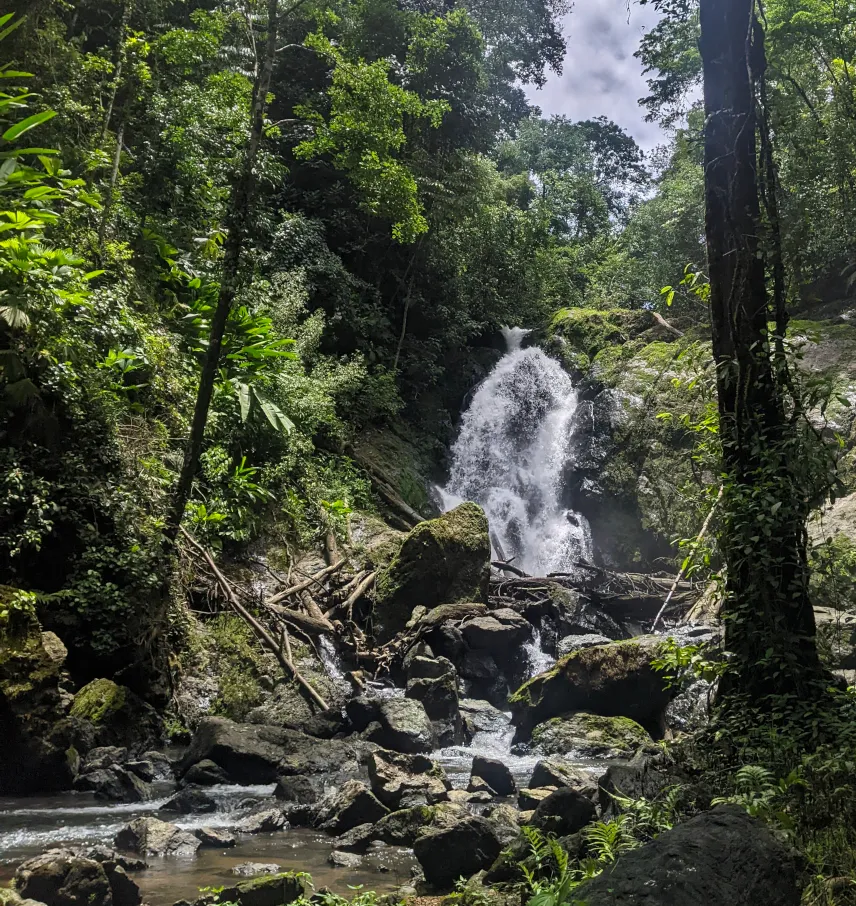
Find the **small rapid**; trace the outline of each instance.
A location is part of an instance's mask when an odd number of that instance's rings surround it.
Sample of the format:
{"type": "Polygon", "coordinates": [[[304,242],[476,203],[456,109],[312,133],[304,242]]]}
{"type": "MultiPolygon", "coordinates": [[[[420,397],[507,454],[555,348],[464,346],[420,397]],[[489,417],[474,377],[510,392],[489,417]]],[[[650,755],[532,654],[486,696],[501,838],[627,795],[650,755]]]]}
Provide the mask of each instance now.
{"type": "Polygon", "coordinates": [[[460,434],[452,449],[449,481],[440,493],[446,511],[464,501],[473,501],[483,506],[490,524],[496,556],[507,558],[530,574],[574,573],[576,560],[591,559],[591,533],[585,518],[566,505],[566,474],[573,469],[573,436],[578,410],[578,397],[571,380],[559,364],[537,348],[521,348],[526,331],[513,329],[504,331],[509,350],[478,389],[462,419],[460,434]]]}

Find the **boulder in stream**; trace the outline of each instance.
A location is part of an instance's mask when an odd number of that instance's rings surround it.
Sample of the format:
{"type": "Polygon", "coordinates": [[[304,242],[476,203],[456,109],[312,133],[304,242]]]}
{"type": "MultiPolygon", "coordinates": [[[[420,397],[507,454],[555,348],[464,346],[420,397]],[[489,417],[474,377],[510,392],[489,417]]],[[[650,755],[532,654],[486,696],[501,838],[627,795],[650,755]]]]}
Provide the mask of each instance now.
{"type": "Polygon", "coordinates": [[[386,641],[405,628],[415,606],[422,605],[430,609],[439,605],[472,602],[486,604],[489,584],[491,549],[487,519],[482,509],[474,503],[466,503],[436,519],[421,523],[406,537],[397,556],[378,576],[374,618],[376,635],[380,641],[386,641]]]}
{"type": "Polygon", "coordinates": [[[235,846],[237,842],[236,838],[230,831],[220,828],[202,827],[194,831],[194,834],[200,842],[202,847],[211,848],[230,848],[235,846]]]}
{"type": "Polygon", "coordinates": [[[433,726],[436,744],[440,747],[462,744],[465,740],[463,724],[458,704],[457,677],[453,667],[449,664],[450,670],[441,676],[413,678],[408,681],[405,696],[421,702],[433,726]]]}
{"type": "Polygon", "coordinates": [[[67,849],[54,849],[23,863],[17,870],[14,883],[17,891],[23,898],[40,902],[49,906],[139,906],[141,899],[139,889],[116,861],[99,861],[67,849]]]}
{"type": "Polygon", "coordinates": [[[621,716],[631,718],[652,732],[662,732],[665,712],[674,693],[665,687],[662,676],[653,669],[652,663],[662,642],[659,637],[642,637],[636,639],[597,646],[576,651],[559,660],[553,669],[537,676],[525,683],[510,699],[517,741],[528,739],[534,727],[550,718],[579,711],[605,716],[621,716]]]}
{"type": "Polygon", "coordinates": [[[231,887],[227,887],[216,893],[208,893],[197,901],[197,906],[215,906],[220,903],[233,903],[239,906],[287,906],[303,897],[305,892],[303,879],[293,871],[248,880],[231,887]]]}
{"type": "Polygon", "coordinates": [[[408,754],[431,752],[434,747],[434,729],[422,703],[406,698],[372,699],[361,696],[348,702],[347,712],[357,732],[365,731],[368,739],[384,748],[408,754]]]}
{"type": "Polygon", "coordinates": [[[569,787],[562,787],[549,795],[537,805],[531,823],[544,832],[559,837],[575,834],[597,818],[597,810],[591,797],[583,792],[569,787]]]}
{"type": "Polygon", "coordinates": [[[205,787],[229,783],[229,777],[223,768],[209,759],[204,759],[191,765],[182,778],[181,785],[186,786],[193,785],[205,787]]]}
{"type": "Polygon", "coordinates": [[[580,712],[553,718],[538,725],[532,730],[531,750],[537,754],[552,755],[572,755],[585,758],[609,758],[632,757],[640,748],[653,746],[653,741],[647,731],[636,722],[627,717],[608,717],[580,712]]]}
{"type": "Polygon", "coordinates": [[[371,754],[368,761],[368,768],[372,792],[387,807],[394,810],[402,806],[402,802],[415,796],[423,796],[426,804],[431,805],[447,799],[451,785],[441,765],[422,754],[410,755],[383,750],[371,754]]]}
{"type": "Polygon", "coordinates": [[[133,821],[116,835],[115,846],[120,850],[153,856],[194,857],[201,843],[194,835],[171,824],[152,817],[143,817],[133,821]]]}
{"type": "Polygon", "coordinates": [[[502,761],[481,756],[476,756],[473,760],[471,770],[471,778],[482,778],[496,794],[503,797],[517,795],[517,785],[511,772],[507,765],[502,761]]]}
{"type": "Polygon", "coordinates": [[[264,808],[243,819],[237,826],[238,831],[245,834],[272,833],[284,830],[289,826],[286,816],[282,809],[274,808],[264,808]]]}
{"type": "Polygon", "coordinates": [[[202,814],[215,812],[218,808],[215,800],[201,789],[194,786],[186,786],[159,808],[159,812],[170,812],[182,814],[202,814]]]}
{"type": "Polygon", "coordinates": [[[130,750],[138,752],[153,748],[160,742],[162,734],[162,721],[155,710],[126,687],[106,678],[101,678],[92,681],[78,691],[74,698],[70,711],[72,717],[87,723],[95,743],[100,746],[125,746],[130,750]]]}
{"type": "Polygon", "coordinates": [[[684,906],[691,904],[710,906],[798,906],[802,898],[798,885],[798,864],[794,853],[774,838],[762,822],[748,816],[744,810],[735,806],[720,806],[675,827],[641,848],[623,854],[614,867],[576,889],[574,896],[589,906],[684,906]]]}
{"type": "Polygon", "coordinates": [[[528,785],[530,789],[549,787],[557,788],[568,787],[586,791],[591,795],[596,796],[598,788],[597,780],[587,771],[572,763],[556,757],[549,757],[539,761],[536,765],[528,785]]]}
{"type": "Polygon", "coordinates": [[[389,809],[376,798],[363,782],[356,780],[349,780],[321,807],[320,826],[332,833],[342,834],[366,823],[373,824],[389,813],[389,809]]]}
{"type": "Polygon", "coordinates": [[[96,798],[108,801],[129,803],[149,801],[155,798],[155,793],[151,786],[129,771],[115,765],[108,768],[100,769],[81,774],[74,780],[74,789],[79,792],[93,792],[96,798]]]}
{"type": "Polygon", "coordinates": [[[580,635],[569,635],[559,641],[557,647],[557,652],[559,657],[563,657],[574,652],[588,648],[609,644],[613,640],[606,636],[598,633],[587,633],[580,635]]]}

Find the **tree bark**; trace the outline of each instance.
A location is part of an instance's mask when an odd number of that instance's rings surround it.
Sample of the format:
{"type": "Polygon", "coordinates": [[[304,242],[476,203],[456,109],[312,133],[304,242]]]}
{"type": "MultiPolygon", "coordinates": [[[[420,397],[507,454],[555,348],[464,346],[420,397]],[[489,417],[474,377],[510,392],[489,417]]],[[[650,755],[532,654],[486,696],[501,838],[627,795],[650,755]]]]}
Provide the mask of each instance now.
{"type": "Polygon", "coordinates": [[[808,596],[806,554],[806,521],[809,509],[793,467],[793,427],[786,418],[784,396],[771,360],[768,320],[771,315],[759,242],[760,210],[757,176],[755,80],[763,70],[764,52],[754,13],[754,0],[701,0],[701,49],[704,69],[706,234],[709,264],[713,353],[716,362],[724,480],[722,542],[727,566],[725,596],[726,648],[734,654],[736,669],[723,684],[724,694],[745,693],[757,701],[769,695],[805,690],[807,681],[818,674],[814,619],[808,596]]]}
{"type": "Polygon", "coordinates": [[[197,470],[215,382],[220,363],[222,343],[228,318],[238,291],[240,275],[240,263],[254,190],[254,170],[263,133],[265,108],[276,52],[278,17],[278,0],[268,0],[268,28],[262,65],[253,92],[250,130],[241,168],[233,184],[226,221],[227,237],[224,246],[224,260],[218,301],[210,328],[209,343],[199,385],[190,435],[186,447],[183,464],[174,495],[166,532],[167,539],[175,541],[191,491],[193,479],[197,470]]]}

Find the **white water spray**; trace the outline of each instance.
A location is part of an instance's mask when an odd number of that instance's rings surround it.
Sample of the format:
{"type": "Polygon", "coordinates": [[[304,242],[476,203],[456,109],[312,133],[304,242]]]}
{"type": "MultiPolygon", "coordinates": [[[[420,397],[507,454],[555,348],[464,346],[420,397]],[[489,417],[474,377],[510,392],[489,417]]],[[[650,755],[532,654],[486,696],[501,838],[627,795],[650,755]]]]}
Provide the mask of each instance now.
{"type": "Polygon", "coordinates": [[[527,331],[517,328],[504,330],[509,350],[475,394],[463,418],[460,435],[453,448],[450,480],[442,492],[444,508],[448,510],[465,500],[477,502],[485,509],[492,533],[505,555],[530,574],[543,575],[552,572],[574,573],[574,561],[591,558],[591,534],[586,520],[563,503],[564,474],[573,466],[571,441],[579,401],[570,379],[558,363],[536,348],[520,348],[527,331]]]}

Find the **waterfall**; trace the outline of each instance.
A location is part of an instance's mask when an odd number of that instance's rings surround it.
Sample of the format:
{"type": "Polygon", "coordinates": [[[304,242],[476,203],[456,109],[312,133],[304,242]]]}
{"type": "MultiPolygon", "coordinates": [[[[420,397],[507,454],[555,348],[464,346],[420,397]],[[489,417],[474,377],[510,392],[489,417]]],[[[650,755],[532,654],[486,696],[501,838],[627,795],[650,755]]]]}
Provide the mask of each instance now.
{"type": "Polygon", "coordinates": [[[570,510],[563,501],[564,475],[573,467],[572,438],[579,400],[569,377],[559,364],[538,348],[520,348],[527,331],[517,328],[504,330],[508,351],[474,395],[462,421],[460,434],[452,449],[452,465],[448,485],[440,492],[445,510],[467,499],[484,507],[495,543],[513,563],[531,574],[542,575],[552,572],[574,572],[574,560],[591,558],[591,534],[586,519],[570,510]]]}

